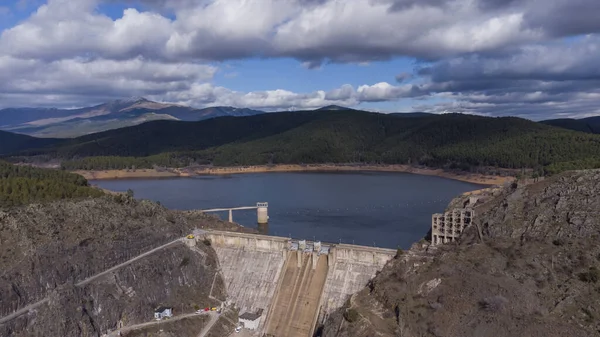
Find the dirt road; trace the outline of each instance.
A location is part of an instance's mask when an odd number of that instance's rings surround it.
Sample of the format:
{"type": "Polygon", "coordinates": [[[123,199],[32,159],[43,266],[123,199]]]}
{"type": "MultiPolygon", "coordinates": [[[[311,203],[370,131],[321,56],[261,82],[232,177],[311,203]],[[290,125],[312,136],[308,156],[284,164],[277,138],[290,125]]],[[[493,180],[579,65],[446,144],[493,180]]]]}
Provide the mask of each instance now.
{"type": "MultiPolygon", "coordinates": [[[[170,246],[183,241],[183,238],[180,238],[141,254],[129,260],[111,268],[102,272],[92,276],[75,284],[77,286],[82,286],[87,284],[99,278],[117,270],[132,263],[170,246]]],[[[3,324],[15,318],[27,313],[27,312],[40,306],[46,303],[50,299],[46,298],[34,303],[29,305],[23,308],[18,310],[11,314],[4,317],[0,318],[0,324],[3,324]]]]}
{"type": "MultiPolygon", "coordinates": [[[[145,328],[150,326],[162,324],[166,323],[170,323],[181,320],[186,318],[193,317],[201,315],[211,315],[211,320],[207,326],[209,330],[214,324],[218,319],[218,314],[213,311],[207,311],[209,312],[193,313],[175,316],[171,318],[164,320],[160,320],[142,323],[125,327],[114,331],[104,336],[109,337],[115,337],[119,336],[119,332],[123,333],[145,328]]],[[[203,337],[201,336],[199,335],[198,337],[203,337]]]]}

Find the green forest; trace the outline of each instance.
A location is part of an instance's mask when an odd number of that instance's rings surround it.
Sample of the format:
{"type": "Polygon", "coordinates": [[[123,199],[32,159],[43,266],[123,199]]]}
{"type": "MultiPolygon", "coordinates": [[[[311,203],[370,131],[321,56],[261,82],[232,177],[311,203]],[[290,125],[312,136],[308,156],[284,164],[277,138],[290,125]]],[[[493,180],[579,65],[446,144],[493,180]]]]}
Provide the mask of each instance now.
{"type": "Polygon", "coordinates": [[[0,208],[22,205],[34,202],[42,202],[72,198],[95,197],[104,195],[103,191],[90,187],[86,179],[79,175],[58,170],[50,169],[44,169],[12,164],[0,161],[0,208]]]}
{"type": "Polygon", "coordinates": [[[163,167],[176,168],[188,166],[196,161],[191,157],[187,157],[183,154],[168,153],[145,157],[125,157],[109,156],[87,157],[75,160],[65,160],[60,163],[63,170],[102,170],[125,169],[158,168],[163,167]]]}
{"type": "Polygon", "coordinates": [[[61,140],[57,139],[45,138],[38,138],[26,135],[18,134],[0,130],[0,154],[8,154],[17,151],[30,148],[42,148],[54,144],[58,144],[61,140]]]}
{"type": "Polygon", "coordinates": [[[400,114],[381,114],[350,110],[346,111],[325,111],[285,112],[244,117],[225,117],[196,122],[157,121],[131,127],[88,135],[41,148],[31,148],[18,155],[60,159],[64,170],[83,169],[87,170],[180,167],[194,165],[235,166],[274,164],[361,163],[370,164],[407,164],[469,171],[483,167],[495,167],[511,169],[526,168],[535,170],[538,174],[553,174],[566,169],[595,168],[600,158],[600,135],[573,131],[512,117],[495,118],[458,114],[430,115],[404,117],[400,114]]]}

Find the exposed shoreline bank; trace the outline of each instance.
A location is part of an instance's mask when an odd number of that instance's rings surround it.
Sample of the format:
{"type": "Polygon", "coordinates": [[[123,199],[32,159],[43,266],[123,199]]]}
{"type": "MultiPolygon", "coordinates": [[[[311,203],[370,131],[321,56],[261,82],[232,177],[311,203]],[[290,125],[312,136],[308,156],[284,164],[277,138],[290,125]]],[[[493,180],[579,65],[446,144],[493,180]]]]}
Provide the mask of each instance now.
{"type": "Polygon", "coordinates": [[[447,171],[440,169],[419,168],[407,165],[335,165],[331,164],[309,165],[289,165],[266,165],[231,167],[190,168],[158,170],[152,169],[120,170],[77,170],[71,172],[79,174],[90,180],[124,179],[143,178],[155,178],[186,177],[202,175],[221,175],[251,173],[286,172],[354,172],[365,171],[388,172],[399,172],[441,177],[466,182],[484,185],[501,185],[507,182],[514,180],[514,177],[506,176],[499,176],[480,174],[476,173],[447,171]]]}

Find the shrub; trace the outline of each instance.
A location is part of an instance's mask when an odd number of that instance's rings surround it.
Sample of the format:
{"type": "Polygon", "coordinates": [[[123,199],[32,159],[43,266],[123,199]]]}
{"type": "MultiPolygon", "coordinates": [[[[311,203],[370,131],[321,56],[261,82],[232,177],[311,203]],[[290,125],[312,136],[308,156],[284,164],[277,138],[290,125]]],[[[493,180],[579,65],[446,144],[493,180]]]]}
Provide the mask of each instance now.
{"type": "Polygon", "coordinates": [[[183,267],[188,265],[190,260],[189,259],[188,257],[184,257],[181,262],[180,265],[180,267],[183,267]]]}
{"type": "Polygon", "coordinates": [[[480,308],[487,311],[496,312],[503,310],[508,301],[506,298],[500,295],[485,298],[479,302],[480,308]]]}
{"type": "Polygon", "coordinates": [[[211,246],[211,241],[207,238],[206,237],[203,241],[203,243],[207,246],[211,246]]]}
{"type": "Polygon", "coordinates": [[[113,196],[113,198],[116,203],[123,204],[125,203],[125,197],[121,194],[117,194],[113,196]]]}
{"type": "Polygon", "coordinates": [[[600,278],[600,270],[599,270],[595,267],[590,267],[588,271],[580,273],[578,276],[581,281],[589,283],[597,283],[600,278]]]}
{"type": "Polygon", "coordinates": [[[355,309],[351,308],[349,308],[344,312],[343,316],[346,321],[351,322],[349,323],[356,322],[359,318],[359,314],[355,309]]]}
{"type": "Polygon", "coordinates": [[[404,254],[404,250],[400,249],[402,248],[397,248],[397,251],[395,257],[397,259],[401,257],[404,254]]]}

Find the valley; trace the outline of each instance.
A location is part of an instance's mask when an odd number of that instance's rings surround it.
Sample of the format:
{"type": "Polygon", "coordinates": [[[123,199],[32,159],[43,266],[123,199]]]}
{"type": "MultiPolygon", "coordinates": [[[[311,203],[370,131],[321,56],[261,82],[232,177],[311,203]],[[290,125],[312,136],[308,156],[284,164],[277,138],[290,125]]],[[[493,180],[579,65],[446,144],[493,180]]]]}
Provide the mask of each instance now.
{"type": "Polygon", "coordinates": [[[427,114],[411,115],[374,113],[356,110],[316,110],[308,111],[280,112],[239,117],[227,116],[192,122],[169,120],[153,121],[134,126],[94,133],[70,139],[46,139],[1,132],[0,137],[14,140],[11,145],[0,143],[0,151],[5,159],[15,163],[28,163],[38,165],[55,164],[66,170],[75,171],[152,170],[166,172],[178,169],[190,174],[194,171],[218,172],[219,168],[252,166],[259,171],[261,166],[310,165],[380,166],[391,165],[437,170],[497,176],[502,174],[538,176],[555,174],[567,170],[600,167],[600,135],[574,131],[512,117],[495,118],[458,114],[427,114]]]}
{"type": "MultiPolygon", "coordinates": [[[[1,162],[0,240],[15,243],[0,250],[0,264],[5,271],[0,277],[0,336],[14,337],[58,335],[95,336],[218,337],[230,335],[242,321],[245,336],[311,336],[338,337],[463,335],[474,329],[481,336],[497,337],[494,331],[512,332],[509,323],[520,316],[532,331],[543,331],[545,337],[558,333],[590,337],[597,314],[583,298],[584,284],[594,283],[597,268],[590,243],[582,233],[590,234],[595,192],[586,188],[597,183],[597,171],[570,171],[576,169],[600,167],[600,139],[594,134],[555,127],[563,122],[536,123],[518,118],[493,118],[455,114],[386,115],[335,107],[320,110],[218,117],[192,121],[159,116],[157,121],[140,120],[139,124],[68,138],[41,138],[1,131],[0,152],[8,162],[1,162]],[[468,190],[496,186],[477,193],[475,226],[468,227],[457,242],[432,246],[427,233],[431,214],[466,203],[468,190]],[[270,222],[257,227],[242,214],[226,222],[197,210],[224,207],[222,191],[234,192],[241,186],[255,192],[251,195],[235,192],[241,199],[228,201],[231,205],[253,203],[257,197],[274,200],[270,222]],[[376,206],[358,207],[352,197],[359,189],[376,206]],[[153,321],[158,306],[174,311],[172,319],[153,321]],[[183,207],[172,198],[189,190],[194,194],[183,207]],[[452,184],[478,184],[445,196],[451,189],[452,184]],[[548,208],[547,203],[558,196],[567,206],[548,208]],[[556,230],[555,219],[566,217],[569,227],[556,230]],[[393,192],[399,188],[413,193],[409,201],[393,192]],[[535,309],[516,303],[519,297],[529,298],[535,309]],[[573,321],[550,325],[551,318],[563,319],[569,314],[573,321]],[[440,200],[433,200],[418,191],[436,191],[440,200]],[[526,257],[551,256],[551,265],[526,257]],[[299,197],[316,203],[298,209],[299,197]],[[582,304],[566,303],[562,296],[579,299],[582,304]],[[159,185],[171,181],[177,192],[159,185]],[[473,317],[467,324],[455,312],[473,317]],[[369,196],[364,191],[374,189],[382,195],[369,196]],[[572,250],[560,252],[567,239],[572,250]],[[268,185],[283,186],[285,190],[268,189],[268,185]],[[384,193],[397,202],[388,205],[384,193]],[[571,285],[565,291],[556,280],[571,285]],[[523,235],[534,232],[528,242],[523,235]],[[562,191],[576,194],[560,197],[562,191]]],[[[175,116],[181,108],[138,99],[105,105],[81,112],[85,118],[112,123],[111,114],[118,113],[129,124],[141,109],[168,110],[175,116]]],[[[81,119],[64,116],[33,123],[50,131],[58,122],[82,133],[81,119]]]]}
{"type": "Polygon", "coordinates": [[[0,337],[600,337],[600,19],[600,0],[196,0],[3,0],[0,4],[0,337]]]}
{"type": "MultiPolygon", "coordinates": [[[[585,290],[594,284],[597,267],[595,243],[598,202],[599,170],[565,172],[536,182],[515,181],[498,188],[480,191],[475,200],[475,223],[466,230],[457,243],[431,246],[428,241],[422,241],[405,250],[370,247],[260,235],[256,231],[197,212],[171,211],[151,201],[137,200],[130,195],[99,196],[8,208],[0,213],[0,240],[19,244],[1,246],[0,259],[4,272],[0,278],[0,335],[10,337],[60,335],[95,336],[112,335],[121,330],[124,336],[223,336],[233,332],[239,319],[258,317],[258,329],[244,331],[258,337],[263,332],[273,336],[310,336],[315,330],[324,336],[395,336],[401,331],[408,336],[449,334],[466,334],[474,329],[482,336],[498,336],[498,330],[512,334],[510,325],[517,316],[526,322],[530,336],[594,335],[597,312],[591,307],[596,295],[585,290]],[[172,306],[176,315],[162,323],[152,323],[152,310],[160,305],[172,306]],[[219,315],[199,316],[193,312],[205,306],[223,308],[219,315]],[[463,323],[462,313],[469,313],[471,325],[463,323]]],[[[472,194],[465,194],[450,202],[451,207],[465,204],[472,194]]],[[[46,169],[31,169],[28,174],[39,174],[46,169]]]]}

